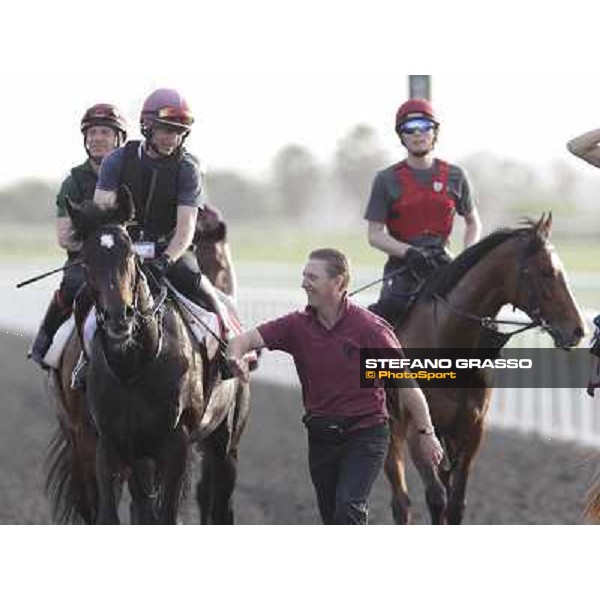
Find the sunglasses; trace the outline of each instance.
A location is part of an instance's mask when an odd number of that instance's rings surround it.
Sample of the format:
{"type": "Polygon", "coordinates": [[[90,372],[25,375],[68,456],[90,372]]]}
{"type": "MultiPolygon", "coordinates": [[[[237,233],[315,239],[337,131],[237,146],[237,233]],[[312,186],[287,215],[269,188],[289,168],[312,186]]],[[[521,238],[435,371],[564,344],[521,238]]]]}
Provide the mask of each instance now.
{"type": "Polygon", "coordinates": [[[400,132],[407,134],[413,134],[418,132],[422,133],[426,133],[435,129],[435,123],[429,120],[425,119],[414,119],[403,123],[400,127],[400,132]]]}

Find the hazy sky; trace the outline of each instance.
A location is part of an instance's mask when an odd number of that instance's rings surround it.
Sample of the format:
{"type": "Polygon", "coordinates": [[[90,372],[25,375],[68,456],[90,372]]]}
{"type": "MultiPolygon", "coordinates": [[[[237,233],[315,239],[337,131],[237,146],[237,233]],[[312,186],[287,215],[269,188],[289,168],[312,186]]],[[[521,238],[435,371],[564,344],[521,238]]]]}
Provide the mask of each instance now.
{"type": "MultiPolygon", "coordinates": [[[[158,3],[150,1],[135,6],[106,0],[101,12],[69,9],[60,1],[47,5],[26,0],[13,7],[0,41],[3,60],[2,128],[7,143],[0,166],[0,184],[25,176],[60,177],[83,156],[78,122],[86,106],[99,101],[115,102],[128,116],[132,138],[138,135],[139,111],[144,98],[155,87],[177,87],[187,97],[199,121],[188,144],[210,169],[228,167],[258,174],[266,171],[275,152],[286,143],[303,143],[325,162],[333,153],[339,138],[358,122],[375,128],[386,148],[401,155],[392,126],[395,109],[406,98],[408,73],[433,73],[433,99],[442,119],[439,153],[452,161],[480,149],[540,165],[561,158],[578,163],[565,152],[565,142],[573,135],[600,124],[600,75],[588,75],[580,62],[565,62],[561,39],[550,34],[548,26],[562,17],[546,8],[543,27],[528,29],[526,3],[519,3],[518,19],[506,12],[514,3],[504,1],[502,12],[494,12],[494,2],[470,10],[469,17],[477,17],[489,27],[475,27],[459,17],[460,2],[429,15],[399,11],[399,3],[379,2],[338,4],[325,2],[240,2],[158,3]],[[453,18],[462,25],[450,36],[445,26],[453,18]],[[455,75],[466,70],[473,75],[455,75]]],[[[587,26],[580,13],[579,27],[587,26]]]]}

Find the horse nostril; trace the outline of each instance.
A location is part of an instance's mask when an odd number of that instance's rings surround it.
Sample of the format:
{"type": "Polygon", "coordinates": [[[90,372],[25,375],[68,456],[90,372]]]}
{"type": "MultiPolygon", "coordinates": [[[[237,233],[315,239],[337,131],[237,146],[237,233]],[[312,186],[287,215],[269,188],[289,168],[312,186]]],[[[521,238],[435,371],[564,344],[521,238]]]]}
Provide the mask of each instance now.
{"type": "Polygon", "coordinates": [[[124,315],[126,319],[130,319],[134,317],[134,310],[133,306],[128,306],[125,308],[124,315]]]}
{"type": "Polygon", "coordinates": [[[574,331],[574,335],[579,339],[583,337],[585,332],[584,332],[583,328],[578,326],[579,327],[576,327],[574,331]]]}

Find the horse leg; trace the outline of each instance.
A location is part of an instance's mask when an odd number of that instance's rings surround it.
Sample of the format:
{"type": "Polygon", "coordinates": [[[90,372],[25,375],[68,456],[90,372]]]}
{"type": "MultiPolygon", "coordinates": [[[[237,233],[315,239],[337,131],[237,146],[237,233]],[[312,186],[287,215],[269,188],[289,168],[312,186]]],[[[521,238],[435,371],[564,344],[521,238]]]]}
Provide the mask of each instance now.
{"type": "Polygon", "coordinates": [[[391,504],[393,519],[396,524],[409,524],[410,520],[410,499],[406,482],[405,471],[404,445],[406,433],[406,422],[392,421],[391,426],[391,431],[390,442],[384,465],[384,469],[391,488],[392,494],[391,504]]]}
{"type": "Polygon", "coordinates": [[[78,430],[72,434],[73,436],[76,455],[77,469],[82,481],[82,487],[81,508],[80,513],[83,519],[86,524],[92,524],[96,522],[98,511],[98,489],[95,465],[96,445],[95,437],[91,431],[78,430]]]}
{"type": "Polygon", "coordinates": [[[189,454],[189,437],[180,422],[166,443],[161,454],[160,467],[161,500],[158,517],[161,524],[176,524],[182,495],[189,454]]]}
{"type": "Polygon", "coordinates": [[[117,485],[119,478],[117,472],[117,461],[115,453],[110,443],[106,440],[104,436],[100,435],[98,441],[96,452],[96,474],[98,486],[99,499],[98,512],[96,524],[119,524],[117,493],[117,485]]]}
{"type": "Polygon", "coordinates": [[[155,469],[153,461],[146,459],[136,460],[133,466],[131,476],[129,482],[129,488],[131,497],[130,516],[131,524],[154,524],[158,521],[157,510],[158,489],[156,484],[155,469]]]}
{"type": "Polygon", "coordinates": [[[419,434],[413,433],[408,438],[408,442],[411,458],[422,480],[425,487],[426,500],[430,514],[432,524],[445,524],[447,519],[447,492],[443,482],[440,478],[437,468],[429,463],[424,462],[420,455],[419,440],[419,434]]]}
{"type": "Polygon", "coordinates": [[[202,524],[233,524],[234,520],[233,504],[232,500],[237,476],[237,449],[228,449],[231,432],[226,418],[219,426],[205,441],[202,465],[202,477],[197,490],[197,494],[202,524]]]}
{"type": "Polygon", "coordinates": [[[484,425],[483,420],[480,420],[470,428],[468,436],[469,444],[459,454],[456,461],[456,466],[452,471],[448,508],[448,520],[449,524],[460,524],[462,523],[466,506],[466,490],[471,466],[483,437],[484,425]]]}
{"type": "Polygon", "coordinates": [[[214,461],[210,460],[207,455],[211,450],[208,447],[208,441],[205,441],[202,446],[201,453],[202,453],[201,462],[201,473],[200,480],[196,487],[196,500],[200,514],[200,521],[202,525],[209,524],[209,520],[213,510],[212,507],[212,481],[213,477],[212,470],[214,461]]]}

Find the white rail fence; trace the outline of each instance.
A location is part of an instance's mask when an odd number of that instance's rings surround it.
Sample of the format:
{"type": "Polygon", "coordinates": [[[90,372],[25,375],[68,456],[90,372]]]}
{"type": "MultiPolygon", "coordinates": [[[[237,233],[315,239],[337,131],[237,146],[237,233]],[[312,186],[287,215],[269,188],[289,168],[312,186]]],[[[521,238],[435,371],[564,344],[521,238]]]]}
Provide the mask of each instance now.
{"type": "MultiPolygon", "coordinates": [[[[584,389],[536,388],[495,389],[489,415],[490,426],[537,434],[551,440],[571,441],[600,448],[600,393],[593,399],[589,397],[584,389]]],[[[303,306],[304,296],[302,292],[293,293],[262,289],[251,293],[247,292],[239,298],[239,306],[242,318],[247,326],[253,326],[263,321],[277,317],[303,306]]],[[[292,359],[286,354],[279,352],[265,352],[254,378],[284,385],[299,385],[292,359]]],[[[550,338],[545,334],[530,330],[514,337],[509,347],[522,348],[538,348],[553,347],[550,338]]],[[[592,313],[586,310],[585,314],[589,330],[592,331],[592,313]]],[[[514,318],[514,313],[508,311],[500,317],[514,318]]],[[[371,299],[362,297],[361,301],[366,305],[371,299]]],[[[583,344],[589,346],[589,337],[583,344]]],[[[552,365],[548,364],[546,368],[551,369],[552,365]]]]}

